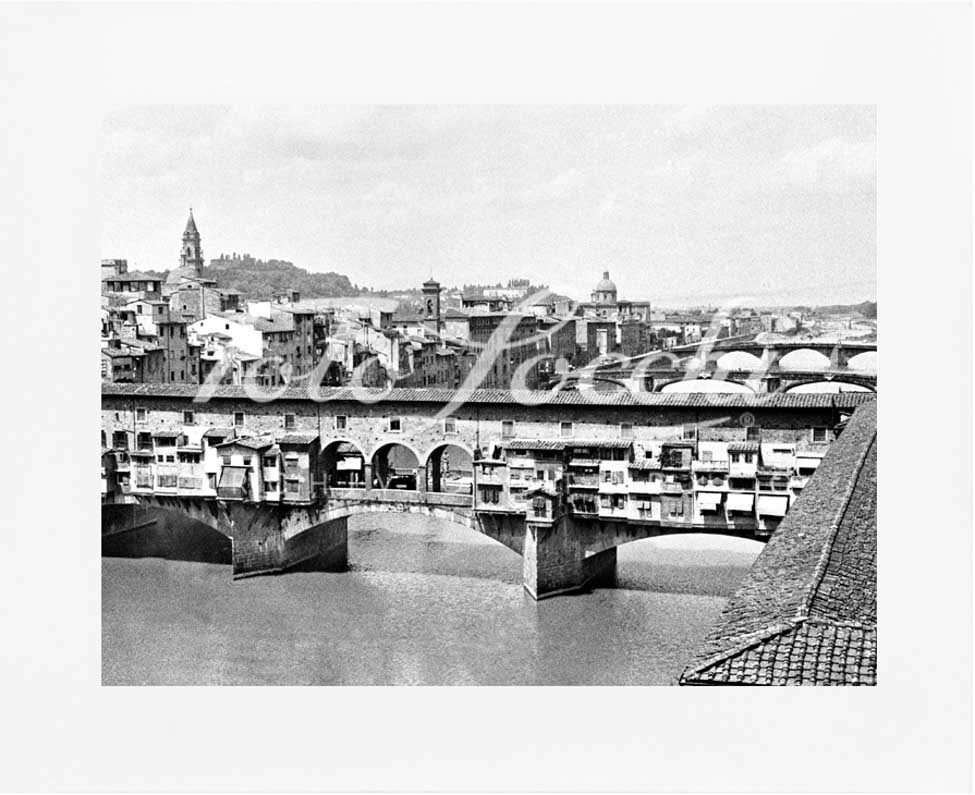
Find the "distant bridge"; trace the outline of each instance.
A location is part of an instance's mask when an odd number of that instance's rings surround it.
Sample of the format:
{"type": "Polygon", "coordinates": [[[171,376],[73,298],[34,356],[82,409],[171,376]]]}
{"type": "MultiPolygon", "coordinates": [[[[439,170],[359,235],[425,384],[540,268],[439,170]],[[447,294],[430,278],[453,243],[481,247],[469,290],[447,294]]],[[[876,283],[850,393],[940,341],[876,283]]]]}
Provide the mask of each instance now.
{"type": "Polygon", "coordinates": [[[667,391],[694,391],[739,393],[876,391],[877,377],[876,343],[799,341],[755,343],[753,334],[685,345],[632,357],[609,356],[605,364],[598,363],[565,377],[569,383],[578,382],[599,390],[614,386],[650,392],[667,391]],[[702,386],[696,381],[714,381],[702,386]]]}

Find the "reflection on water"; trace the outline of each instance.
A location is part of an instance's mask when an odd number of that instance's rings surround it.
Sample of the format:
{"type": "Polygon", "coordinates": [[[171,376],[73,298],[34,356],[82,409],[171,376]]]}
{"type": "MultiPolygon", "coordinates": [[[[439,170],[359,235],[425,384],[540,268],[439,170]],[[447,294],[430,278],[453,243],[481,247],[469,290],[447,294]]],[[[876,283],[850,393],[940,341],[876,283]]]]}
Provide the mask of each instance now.
{"type": "Polygon", "coordinates": [[[501,684],[671,684],[761,547],[753,542],[694,537],[635,542],[619,548],[618,587],[536,603],[522,590],[521,556],[467,529],[417,516],[369,516],[350,522],[350,571],[343,573],[301,573],[231,582],[229,566],[150,559],[103,559],[103,683],[108,684],[501,684]]]}

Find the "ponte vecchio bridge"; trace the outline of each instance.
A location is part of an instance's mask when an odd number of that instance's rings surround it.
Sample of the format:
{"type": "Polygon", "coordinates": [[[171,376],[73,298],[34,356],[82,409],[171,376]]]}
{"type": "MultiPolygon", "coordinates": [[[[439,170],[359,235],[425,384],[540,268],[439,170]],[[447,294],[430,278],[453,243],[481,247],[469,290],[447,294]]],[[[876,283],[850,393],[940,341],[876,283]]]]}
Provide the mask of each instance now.
{"type": "Polygon", "coordinates": [[[195,400],[199,387],[183,385],[102,384],[103,539],[109,545],[153,527],[132,527],[125,506],[179,513],[230,540],[234,577],[283,572],[298,567],[338,571],[347,565],[348,517],[382,511],[421,513],[456,522],[491,537],[522,555],[525,588],[536,599],[614,579],[617,546],[632,540],[677,533],[715,533],[767,540],[815,472],[845,419],[874,394],[727,395],[639,393],[521,393],[497,390],[452,391],[424,389],[358,390],[348,388],[284,389],[271,400],[254,401],[242,387],[220,386],[205,403],[195,400]]]}

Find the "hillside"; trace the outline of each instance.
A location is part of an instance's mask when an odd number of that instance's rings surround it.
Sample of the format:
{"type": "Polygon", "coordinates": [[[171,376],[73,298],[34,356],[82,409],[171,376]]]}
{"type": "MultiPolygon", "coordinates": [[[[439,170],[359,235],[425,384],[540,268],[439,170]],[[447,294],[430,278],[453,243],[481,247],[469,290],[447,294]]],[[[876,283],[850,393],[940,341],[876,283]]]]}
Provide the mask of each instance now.
{"type": "Polygon", "coordinates": [[[335,272],[313,273],[296,266],[290,262],[276,259],[262,260],[246,255],[223,256],[211,260],[209,266],[203,269],[203,276],[217,281],[219,287],[238,290],[250,297],[267,297],[277,291],[298,290],[303,298],[351,296],[370,292],[367,288],[362,288],[352,283],[347,276],[335,272]]]}

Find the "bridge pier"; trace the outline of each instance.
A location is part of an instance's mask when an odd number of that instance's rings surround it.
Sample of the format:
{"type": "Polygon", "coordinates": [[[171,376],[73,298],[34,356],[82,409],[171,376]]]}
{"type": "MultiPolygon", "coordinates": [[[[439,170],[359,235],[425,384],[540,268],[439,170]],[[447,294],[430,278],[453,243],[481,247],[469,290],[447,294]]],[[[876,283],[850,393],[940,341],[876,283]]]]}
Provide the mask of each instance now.
{"type": "Polygon", "coordinates": [[[583,590],[587,587],[598,585],[614,585],[616,580],[617,550],[615,546],[591,554],[587,552],[584,542],[585,533],[577,532],[571,515],[565,514],[550,524],[538,524],[530,522],[526,524],[523,557],[523,573],[525,590],[536,600],[583,590]]]}
{"type": "Polygon", "coordinates": [[[245,532],[236,532],[233,539],[233,579],[262,575],[282,573],[288,571],[345,571],[348,567],[347,518],[340,518],[312,526],[292,536],[285,535],[284,528],[256,522],[247,527],[245,532]]]}

